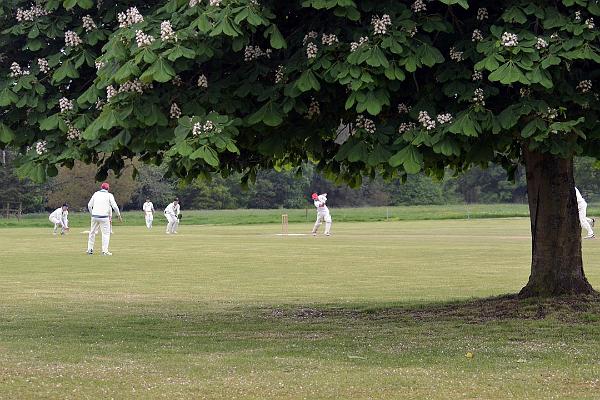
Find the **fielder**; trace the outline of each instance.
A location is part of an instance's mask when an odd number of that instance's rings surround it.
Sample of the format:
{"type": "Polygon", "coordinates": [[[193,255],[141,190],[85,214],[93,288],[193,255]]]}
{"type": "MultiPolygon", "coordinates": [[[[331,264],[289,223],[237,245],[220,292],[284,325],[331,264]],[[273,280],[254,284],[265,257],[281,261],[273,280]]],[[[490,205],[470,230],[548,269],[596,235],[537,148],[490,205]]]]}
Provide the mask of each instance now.
{"type": "Polygon", "coordinates": [[[144,203],[142,208],[144,213],[146,225],[148,229],[152,229],[153,220],[154,218],[154,214],[155,210],[152,202],[148,199],[147,198],[145,203],[144,203]]]}
{"type": "Polygon", "coordinates": [[[50,214],[49,219],[54,225],[53,235],[57,235],[57,229],[59,225],[61,228],[61,235],[65,235],[65,232],[69,230],[68,221],[68,204],[64,203],[62,207],[58,208],[50,214]]]}
{"type": "Polygon", "coordinates": [[[166,232],[166,234],[177,234],[177,228],[179,224],[179,219],[181,215],[179,202],[178,198],[175,198],[174,201],[167,206],[164,211],[164,214],[168,221],[166,232]]]}
{"type": "Polygon", "coordinates": [[[95,239],[98,228],[102,235],[102,255],[109,256],[113,255],[108,250],[110,241],[111,229],[110,217],[113,209],[117,215],[119,220],[123,221],[120,212],[113,195],[107,191],[111,188],[106,182],[101,185],[101,190],[97,191],[91,198],[88,204],[88,208],[91,214],[91,227],[88,242],[87,254],[92,255],[93,253],[95,239]]]}
{"type": "Polygon", "coordinates": [[[592,228],[595,223],[595,219],[587,217],[587,202],[586,202],[577,188],[575,188],[577,202],[579,214],[579,218],[581,227],[587,231],[587,236],[583,239],[591,239],[596,238],[592,228]]]}
{"type": "Polygon", "coordinates": [[[311,197],[317,210],[317,219],[312,231],[312,235],[315,236],[317,235],[317,231],[323,221],[325,221],[326,225],[324,234],[327,236],[331,236],[330,229],[331,231],[332,219],[328,208],[326,205],[327,199],[327,195],[326,193],[319,195],[317,193],[313,193],[311,197]]]}

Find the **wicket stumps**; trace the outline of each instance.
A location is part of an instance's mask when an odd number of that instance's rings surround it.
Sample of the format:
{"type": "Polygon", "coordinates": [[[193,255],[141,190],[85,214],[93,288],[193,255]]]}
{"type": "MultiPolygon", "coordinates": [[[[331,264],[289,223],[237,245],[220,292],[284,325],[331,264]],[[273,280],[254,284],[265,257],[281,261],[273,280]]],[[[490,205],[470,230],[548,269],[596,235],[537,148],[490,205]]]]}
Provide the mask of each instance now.
{"type": "Polygon", "coordinates": [[[288,235],[288,214],[282,214],[281,218],[282,224],[282,234],[284,235],[288,235]]]}

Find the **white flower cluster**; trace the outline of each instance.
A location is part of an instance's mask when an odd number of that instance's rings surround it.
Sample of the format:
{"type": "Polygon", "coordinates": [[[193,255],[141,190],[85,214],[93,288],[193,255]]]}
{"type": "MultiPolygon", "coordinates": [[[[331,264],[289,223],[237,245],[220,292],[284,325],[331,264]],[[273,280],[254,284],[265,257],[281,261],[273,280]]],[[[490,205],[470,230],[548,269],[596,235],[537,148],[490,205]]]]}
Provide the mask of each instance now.
{"type": "Polygon", "coordinates": [[[436,122],[429,115],[427,111],[419,111],[418,121],[425,129],[430,130],[435,129],[436,125],[436,122]]]}
{"type": "Polygon", "coordinates": [[[350,51],[353,52],[354,52],[364,44],[368,42],[369,40],[369,38],[365,36],[366,37],[361,37],[358,42],[352,42],[350,45],[350,51]]]}
{"type": "Polygon", "coordinates": [[[503,32],[501,39],[501,42],[502,46],[507,47],[516,47],[518,44],[518,36],[515,34],[507,32],[503,32]]]}
{"type": "Polygon", "coordinates": [[[559,38],[559,34],[555,32],[556,33],[551,34],[550,38],[551,40],[555,40],[559,38]]]}
{"type": "Polygon", "coordinates": [[[183,81],[179,75],[175,75],[172,79],[172,81],[173,85],[177,87],[181,87],[183,85],[183,81]]]}
{"type": "Polygon", "coordinates": [[[338,37],[334,34],[323,34],[322,37],[322,44],[327,46],[331,46],[337,43],[339,43],[338,37]]]}
{"type": "Polygon", "coordinates": [[[285,77],[284,74],[284,69],[283,65],[279,65],[275,73],[275,83],[278,84],[283,82],[285,77]]]}
{"type": "Polygon", "coordinates": [[[392,25],[392,22],[390,17],[388,14],[384,14],[380,19],[378,16],[373,16],[371,21],[371,25],[372,25],[374,30],[374,34],[379,35],[385,35],[387,32],[388,27],[392,25]]]}
{"type": "Polygon", "coordinates": [[[41,141],[37,143],[36,142],[35,150],[38,155],[42,155],[47,152],[47,141],[41,141]]]}
{"type": "Polygon", "coordinates": [[[535,44],[536,49],[540,50],[544,49],[548,47],[548,43],[545,39],[541,38],[537,38],[536,46],[535,44]]]}
{"type": "Polygon", "coordinates": [[[411,108],[412,107],[408,106],[404,103],[400,103],[399,105],[398,103],[397,109],[399,114],[406,114],[410,112],[411,108]]]}
{"type": "Polygon", "coordinates": [[[595,27],[594,19],[592,18],[588,18],[587,20],[586,18],[585,24],[588,29],[594,29],[595,27]]]}
{"type": "Polygon", "coordinates": [[[320,115],[320,106],[319,102],[312,98],[307,113],[306,118],[309,119],[313,119],[319,115],[320,115]]]}
{"type": "Polygon", "coordinates": [[[265,57],[270,58],[272,52],[271,48],[264,51],[259,47],[261,46],[254,46],[250,45],[245,47],[244,56],[244,61],[249,62],[257,59],[264,56],[265,57]]]}
{"type": "Polygon", "coordinates": [[[116,89],[111,85],[108,85],[106,89],[107,97],[107,101],[110,101],[117,93],[116,89]]]}
{"type": "Polygon", "coordinates": [[[547,119],[550,120],[555,120],[558,116],[558,109],[548,107],[546,113],[544,113],[543,112],[542,117],[547,119]]]}
{"type": "Polygon", "coordinates": [[[48,61],[44,58],[38,58],[37,62],[41,73],[46,73],[50,71],[50,69],[48,61]]]}
{"type": "Polygon", "coordinates": [[[10,77],[15,78],[17,77],[29,75],[29,71],[27,70],[22,70],[19,64],[15,62],[14,61],[11,65],[10,69],[11,71],[9,75],[10,77]]]}
{"type": "Polygon", "coordinates": [[[404,122],[402,123],[401,123],[398,129],[398,132],[401,134],[413,129],[416,128],[416,124],[412,122],[404,122]]]}
{"type": "Polygon", "coordinates": [[[171,41],[176,40],[176,36],[174,31],[173,30],[172,25],[170,21],[162,21],[161,24],[160,33],[161,31],[161,39],[164,41],[171,41]]]}
{"type": "Polygon", "coordinates": [[[216,125],[211,121],[207,121],[203,124],[199,122],[198,122],[194,124],[192,130],[192,134],[194,137],[198,137],[203,135],[207,135],[212,132],[220,133],[221,129],[216,127],[216,125]]]}
{"type": "Polygon", "coordinates": [[[118,93],[131,92],[142,94],[145,90],[150,89],[154,86],[153,85],[144,83],[138,79],[136,79],[132,81],[127,81],[122,84],[118,89],[118,93]]]}
{"type": "Polygon", "coordinates": [[[579,22],[580,20],[581,22],[581,11],[576,11],[575,14],[575,21],[579,22]]]}
{"type": "Polygon", "coordinates": [[[451,47],[449,54],[449,55],[452,61],[459,62],[463,60],[463,53],[462,51],[458,51],[455,47],[451,47]]]}
{"type": "Polygon", "coordinates": [[[376,126],[373,120],[367,118],[362,115],[358,115],[357,119],[356,120],[356,127],[364,129],[366,132],[372,134],[376,132],[376,126]]]}
{"type": "Polygon", "coordinates": [[[453,117],[452,116],[450,113],[443,113],[445,114],[441,114],[437,115],[437,121],[440,125],[447,124],[451,122],[452,122],[453,117]]]}
{"type": "Polygon", "coordinates": [[[472,41],[475,42],[481,41],[485,39],[484,38],[481,30],[477,29],[475,29],[472,34],[472,41]]]}
{"type": "Polygon", "coordinates": [[[66,98],[67,97],[62,97],[59,101],[59,105],[60,111],[61,113],[65,113],[74,109],[73,102],[73,101],[66,98]]]}
{"type": "Polygon", "coordinates": [[[101,69],[106,65],[105,62],[101,61],[97,60],[99,61],[95,61],[95,66],[97,70],[100,70],[101,69]]]}
{"type": "Polygon", "coordinates": [[[485,100],[484,93],[483,89],[479,88],[478,88],[474,90],[474,95],[472,99],[472,100],[476,105],[485,106],[485,100]]]}
{"type": "Polygon", "coordinates": [[[105,102],[98,98],[97,103],[96,101],[95,108],[98,110],[102,110],[105,104],[105,102]]]}
{"type": "Polygon", "coordinates": [[[488,19],[489,16],[487,8],[479,8],[477,12],[477,20],[482,21],[488,19]]]}
{"type": "Polygon", "coordinates": [[[82,20],[83,28],[88,32],[92,31],[98,28],[90,15],[85,15],[87,16],[82,17],[82,20]]]}
{"type": "Polygon", "coordinates": [[[173,119],[177,119],[181,117],[181,111],[179,107],[176,103],[172,103],[170,110],[170,118],[173,119]]]}
{"type": "Polygon", "coordinates": [[[119,24],[119,28],[126,28],[131,26],[137,23],[143,22],[144,20],[143,16],[138,11],[137,7],[132,7],[128,9],[123,13],[118,13],[117,17],[119,24]]]}
{"type": "Polygon", "coordinates": [[[520,93],[520,97],[527,97],[531,95],[531,89],[529,88],[520,88],[519,93],[520,93]]]}
{"type": "Polygon", "coordinates": [[[576,88],[576,89],[582,93],[587,93],[591,91],[593,86],[591,80],[583,80],[579,82],[576,88]]]}
{"type": "Polygon", "coordinates": [[[206,75],[202,74],[198,77],[197,86],[200,88],[204,88],[204,89],[208,88],[208,81],[206,75]]]}
{"type": "Polygon", "coordinates": [[[202,2],[200,1],[202,0],[190,0],[189,3],[189,7],[194,7],[202,2]]]}
{"type": "Polygon", "coordinates": [[[318,46],[313,43],[308,43],[307,47],[306,48],[307,58],[310,59],[316,58],[316,57],[318,53],[318,46]]]}
{"type": "Polygon", "coordinates": [[[427,10],[427,8],[425,2],[422,0],[415,0],[415,1],[411,6],[412,11],[416,13],[423,12],[427,10]]]}
{"type": "Polygon", "coordinates": [[[35,21],[37,18],[49,15],[49,12],[42,7],[38,5],[34,5],[29,9],[24,10],[18,7],[16,14],[16,18],[18,22],[27,21],[35,21]]]}
{"type": "Polygon", "coordinates": [[[418,28],[416,26],[411,29],[407,31],[409,35],[410,38],[411,36],[411,38],[415,36],[418,32],[418,28]]]}
{"type": "Polygon", "coordinates": [[[66,31],[65,34],[65,46],[68,47],[75,47],[82,44],[83,42],[79,36],[75,32],[71,31],[66,31]]]}
{"type": "Polygon", "coordinates": [[[81,138],[81,130],[78,129],[71,125],[68,125],[67,138],[67,139],[72,140],[77,140],[81,138]]]}
{"type": "Polygon", "coordinates": [[[142,30],[137,30],[135,36],[138,47],[143,47],[151,45],[155,40],[153,36],[145,34],[142,30]]]}
{"type": "Polygon", "coordinates": [[[303,45],[306,45],[308,42],[318,38],[318,33],[314,31],[310,31],[304,36],[303,41],[303,45]]]}
{"type": "Polygon", "coordinates": [[[479,81],[483,79],[483,73],[481,71],[475,70],[472,75],[472,80],[475,81],[479,81]]]}

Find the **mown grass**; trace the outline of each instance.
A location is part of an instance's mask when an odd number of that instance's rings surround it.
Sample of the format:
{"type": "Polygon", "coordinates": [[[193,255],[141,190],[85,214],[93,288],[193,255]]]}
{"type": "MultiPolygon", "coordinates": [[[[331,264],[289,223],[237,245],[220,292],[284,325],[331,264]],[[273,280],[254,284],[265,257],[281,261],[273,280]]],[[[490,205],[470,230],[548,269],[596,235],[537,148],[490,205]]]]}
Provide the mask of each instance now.
{"type": "MultiPolygon", "coordinates": [[[[464,219],[522,217],[528,216],[528,206],[521,204],[475,204],[465,205],[377,207],[355,208],[336,208],[332,204],[331,211],[333,217],[336,222],[364,222],[387,221],[421,220],[464,219]]],[[[314,207],[303,209],[285,209],[263,210],[251,209],[229,210],[182,210],[184,220],[187,224],[198,225],[241,225],[281,223],[281,214],[288,214],[290,222],[300,223],[314,220],[315,216],[314,207]]],[[[48,226],[48,214],[31,214],[25,216],[20,222],[15,219],[0,219],[0,227],[41,227],[48,226]]],[[[138,226],[144,223],[144,215],[140,212],[124,212],[124,226],[138,226]]],[[[82,227],[89,225],[89,213],[70,211],[71,226],[82,227]]],[[[158,223],[166,221],[160,210],[155,216],[158,223]]]]}
{"type": "MultiPolygon", "coordinates": [[[[372,399],[597,398],[600,369],[600,303],[596,298],[520,302],[510,299],[472,300],[517,292],[527,279],[530,249],[528,219],[497,219],[356,223],[335,223],[333,237],[275,237],[280,228],[273,225],[233,226],[182,226],[177,237],[166,237],[161,229],[148,231],[141,227],[116,227],[111,247],[114,257],[85,256],[86,235],[74,230],[65,237],[53,237],[48,229],[0,229],[0,398],[102,398],[313,399],[368,398],[372,399]]],[[[592,284],[600,287],[599,250],[598,241],[585,241],[584,248],[587,274],[592,284]]],[[[290,233],[303,233],[310,229],[310,222],[290,225],[290,233]]]]}

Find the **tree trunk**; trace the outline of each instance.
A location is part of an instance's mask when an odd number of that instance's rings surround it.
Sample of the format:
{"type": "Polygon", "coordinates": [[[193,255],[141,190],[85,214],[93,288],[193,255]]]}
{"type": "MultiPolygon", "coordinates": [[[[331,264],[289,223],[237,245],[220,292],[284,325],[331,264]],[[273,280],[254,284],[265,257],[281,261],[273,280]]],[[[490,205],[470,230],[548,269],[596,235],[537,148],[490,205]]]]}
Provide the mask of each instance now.
{"type": "Polygon", "coordinates": [[[581,229],[579,221],[577,203],[574,189],[573,160],[559,158],[550,154],[542,154],[530,151],[524,148],[532,239],[532,256],[531,273],[528,283],[520,292],[521,297],[541,296],[545,297],[572,294],[589,294],[595,292],[586,278],[583,269],[581,245],[581,229]]]}

